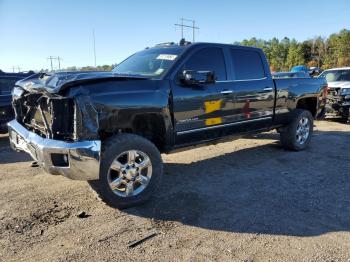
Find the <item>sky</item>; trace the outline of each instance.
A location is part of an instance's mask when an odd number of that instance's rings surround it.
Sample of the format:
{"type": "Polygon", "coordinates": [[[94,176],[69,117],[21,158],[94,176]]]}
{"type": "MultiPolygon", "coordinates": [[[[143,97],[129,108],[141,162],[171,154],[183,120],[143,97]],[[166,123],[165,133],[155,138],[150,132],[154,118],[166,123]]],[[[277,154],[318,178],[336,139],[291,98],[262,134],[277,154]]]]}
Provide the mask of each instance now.
{"type": "MultiPolygon", "coordinates": [[[[13,71],[13,67],[20,67],[21,71],[46,69],[50,68],[49,56],[61,56],[61,68],[72,66],[94,66],[93,39],[93,29],[95,33],[97,65],[118,63],[135,52],[162,42],[179,42],[182,31],[173,24],[179,23],[181,17],[196,20],[196,25],[200,28],[196,34],[196,41],[205,42],[231,43],[253,37],[267,39],[289,37],[301,41],[318,36],[326,37],[345,28],[350,29],[350,0],[335,0],[329,1],[317,0],[295,0],[291,1],[263,0],[228,1],[200,0],[170,1],[150,0],[146,1],[68,0],[0,0],[0,69],[4,71],[13,71]]],[[[187,40],[192,40],[192,30],[186,29],[185,36],[187,40]]],[[[59,65],[54,61],[54,69],[59,65]]]]}

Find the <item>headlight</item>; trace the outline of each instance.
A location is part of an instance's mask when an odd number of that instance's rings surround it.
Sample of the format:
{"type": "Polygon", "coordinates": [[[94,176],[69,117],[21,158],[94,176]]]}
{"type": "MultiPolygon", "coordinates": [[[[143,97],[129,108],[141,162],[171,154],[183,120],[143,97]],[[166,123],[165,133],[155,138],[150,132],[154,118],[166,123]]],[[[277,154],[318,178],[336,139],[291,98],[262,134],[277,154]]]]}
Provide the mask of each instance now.
{"type": "Polygon", "coordinates": [[[340,95],[350,95],[350,88],[342,88],[340,91],[340,95]]]}
{"type": "Polygon", "coordinates": [[[13,99],[16,99],[20,98],[23,93],[24,92],[22,88],[15,86],[12,90],[11,94],[12,94],[13,99]]]}

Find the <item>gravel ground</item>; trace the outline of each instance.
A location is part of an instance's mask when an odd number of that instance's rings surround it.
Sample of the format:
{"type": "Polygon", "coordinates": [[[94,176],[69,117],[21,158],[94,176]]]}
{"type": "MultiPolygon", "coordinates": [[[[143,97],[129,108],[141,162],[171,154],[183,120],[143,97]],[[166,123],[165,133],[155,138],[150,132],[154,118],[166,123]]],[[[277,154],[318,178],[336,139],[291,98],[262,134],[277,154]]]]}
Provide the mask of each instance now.
{"type": "Polygon", "coordinates": [[[96,199],[86,182],[72,181],[63,177],[47,175],[38,168],[30,167],[30,160],[26,154],[13,152],[8,145],[8,136],[0,136],[0,261],[74,261],[79,260],[98,261],[294,261],[350,261],[350,151],[350,125],[330,121],[316,122],[316,130],[310,147],[305,152],[287,152],[280,147],[277,134],[272,132],[217,145],[213,145],[170,155],[163,155],[165,170],[162,187],[152,201],[143,206],[120,211],[111,208],[96,199]],[[132,248],[127,246],[134,241],[140,239],[156,231],[155,236],[132,248]]]}

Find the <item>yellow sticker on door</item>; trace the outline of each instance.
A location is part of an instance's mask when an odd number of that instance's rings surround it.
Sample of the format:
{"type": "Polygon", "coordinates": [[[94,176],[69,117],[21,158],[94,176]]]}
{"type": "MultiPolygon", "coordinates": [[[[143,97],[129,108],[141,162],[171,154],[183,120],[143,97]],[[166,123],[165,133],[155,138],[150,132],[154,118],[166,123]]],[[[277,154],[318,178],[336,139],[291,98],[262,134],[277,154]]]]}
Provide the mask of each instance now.
{"type": "MultiPolygon", "coordinates": [[[[211,101],[207,101],[204,103],[205,107],[205,113],[208,114],[221,109],[222,100],[215,100],[211,101]]],[[[222,123],[222,118],[220,117],[217,117],[213,118],[209,118],[205,120],[205,124],[206,126],[210,126],[220,124],[222,123]]]]}
{"type": "Polygon", "coordinates": [[[210,113],[221,109],[221,106],[222,100],[214,100],[212,101],[207,101],[203,104],[205,104],[205,113],[210,113]]]}

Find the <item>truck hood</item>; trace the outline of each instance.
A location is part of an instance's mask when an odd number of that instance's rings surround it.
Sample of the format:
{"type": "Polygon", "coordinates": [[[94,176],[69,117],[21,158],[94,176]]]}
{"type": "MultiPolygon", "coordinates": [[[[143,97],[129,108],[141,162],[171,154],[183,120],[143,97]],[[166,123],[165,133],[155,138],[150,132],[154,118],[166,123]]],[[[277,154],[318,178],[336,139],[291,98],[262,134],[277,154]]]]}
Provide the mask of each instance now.
{"type": "Polygon", "coordinates": [[[350,81],[331,81],[333,82],[328,82],[328,87],[331,88],[342,88],[342,89],[346,88],[350,88],[350,81]]]}
{"type": "Polygon", "coordinates": [[[43,73],[35,74],[29,77],[24,79],[17,82],[16,85],[30,92],[35,92],[40,93],[44,92],[53,94],[58,93],[62,90],[74,86],[79,85],[86,82],[95,82],[112,79],[117,80],[129,80],[127,79],[138,80],[136,79],[143,80],[148,78],[140,76],[132,75],[122,75],[111,72],[58,72],[56,73],[43,73]]]}

